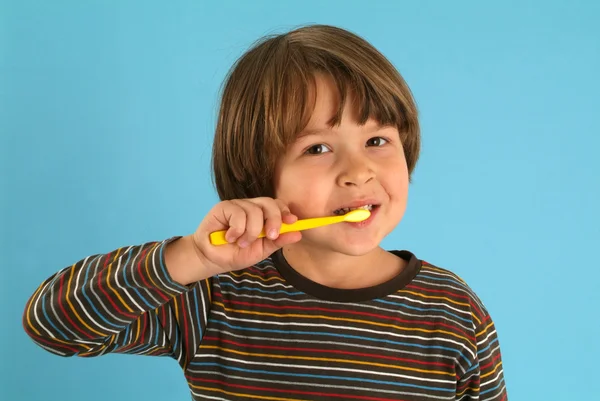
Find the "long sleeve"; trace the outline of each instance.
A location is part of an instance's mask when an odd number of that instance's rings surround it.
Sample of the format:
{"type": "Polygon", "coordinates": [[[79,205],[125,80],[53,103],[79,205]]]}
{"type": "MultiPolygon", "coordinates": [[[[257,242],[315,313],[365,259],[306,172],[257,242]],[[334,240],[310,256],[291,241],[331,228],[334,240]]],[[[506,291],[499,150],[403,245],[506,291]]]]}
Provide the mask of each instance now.
{"type": "Polygon", "coordinates": [[[507,401],[507,396],[506,387],[503,372],[502,360],[499,342],[494,323],[487,312],[483,318],[475,329],[476,349],[476,356],[470,368],[458,379],[456,400],[469,401],[473,400],[482,401],[507,401]]]}
{"type": "Polygon", "coordinates": [[[42,283],[27,302],[23,317],[24,329],[34,342],[47,351],[62,356],[73,356],[90,357],[113,353],[172,356],[184,370],[200,343],[210,308],[211,292],[210,280],[204,280],[188,286],[183,286],[172,280],[167,271],[164,260],[164,249],[168,243],[179,238],[175,237],[168,240],[120,248],[109,253],[90,256],[54,274],[42,283]]]}

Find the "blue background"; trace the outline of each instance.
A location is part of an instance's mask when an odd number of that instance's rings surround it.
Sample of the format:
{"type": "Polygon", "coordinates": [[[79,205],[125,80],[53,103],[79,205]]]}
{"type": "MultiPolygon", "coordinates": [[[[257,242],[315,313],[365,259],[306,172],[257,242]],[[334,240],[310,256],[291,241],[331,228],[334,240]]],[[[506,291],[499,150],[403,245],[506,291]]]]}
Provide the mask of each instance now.
{"type": "Polygon", "coordinates": [[[503,352],[505,373],[510,400],[573,400],[597,398],[600,288],[597,255],[600,248],[599,212],[600,80],[600,1],[452,1],[247,1],[11,1],[0,5],[1,252],[1,283],[0,400],[189,400],[188,387],[174,359],[113,355],[92,359],[56,357],[33,345],[20,326],[25,302],[45,277],[89,254],[109,251],[119,246],[191,233],[217,199],[211,184],[209,159],[220,84],[231,63],[258,37],[313,22],[338,25],[363,35],[392,60],[411,86],[421,110],[423,152],[414,176],[406,218],[384,244],[388,248],[408,248],[422,258],[458,273],[475,289],[495,318],[503,352]]]}

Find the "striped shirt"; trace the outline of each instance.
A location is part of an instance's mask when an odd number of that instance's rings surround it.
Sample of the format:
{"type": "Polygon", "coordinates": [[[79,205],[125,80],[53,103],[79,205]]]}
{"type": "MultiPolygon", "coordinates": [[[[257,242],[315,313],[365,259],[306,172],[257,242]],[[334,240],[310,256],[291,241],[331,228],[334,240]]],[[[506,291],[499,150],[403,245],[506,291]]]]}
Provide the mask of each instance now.
{"type": "Polygon", "coordinates": [[[282,401],[309,400],[507,400],[498,340],[494,324],[483,304],[470,288],[455,274],[418,259],[409,251],[392,251],[409,263],[398,276],[380,285],[354,290],[328,288],[305,278],[289,266],[280,252],[249,268],[224,274],[186,286],[176,283],[165,268],[164,247],[173,239],[120,248],[106,254],[90,256],[56,273],[43,282],[27,302],[23,317],[24,329],[37,345],[56,355],[90,357],[111,353],[170,356],[176,359],[184,372],[194,400],[237,400],[260,399],[282,401]]]}

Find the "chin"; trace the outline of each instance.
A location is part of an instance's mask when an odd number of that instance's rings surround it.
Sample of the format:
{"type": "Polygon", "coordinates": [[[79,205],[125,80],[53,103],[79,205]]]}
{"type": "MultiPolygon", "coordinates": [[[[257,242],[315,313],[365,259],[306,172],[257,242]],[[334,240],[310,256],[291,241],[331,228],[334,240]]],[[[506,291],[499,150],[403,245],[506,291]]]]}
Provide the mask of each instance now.
{"type": "Polygon", "coordinates": [[[379,248],[379,242],[372,241],[374,242],[366,243],[349,244],[347,243],[336,243],[334,247],[332,247],[335,251],[349,256],[363,256],[368,254],[379,248]]]}

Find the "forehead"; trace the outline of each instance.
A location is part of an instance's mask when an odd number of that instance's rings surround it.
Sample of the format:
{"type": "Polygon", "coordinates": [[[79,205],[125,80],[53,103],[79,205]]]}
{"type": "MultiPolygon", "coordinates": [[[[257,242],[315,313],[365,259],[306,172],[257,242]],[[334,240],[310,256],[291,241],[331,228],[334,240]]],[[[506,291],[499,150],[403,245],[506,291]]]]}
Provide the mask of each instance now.
{"type": "Polygon", "coordinates": [[[341,88],[339,88],[334,79],[323,74],[315,74],[314,79],[314,84],[309,90],[309,101],[308,110],[310,116],[304,128],[297,136],[300,137],[316,133],[318,131],[329,128],[333,125],[341,123],[342,118],[350,122],[359,124],[359,102],[355,94],[348,90],[343,99],[342,97],[341,88]]]}

